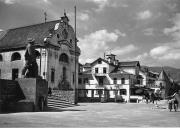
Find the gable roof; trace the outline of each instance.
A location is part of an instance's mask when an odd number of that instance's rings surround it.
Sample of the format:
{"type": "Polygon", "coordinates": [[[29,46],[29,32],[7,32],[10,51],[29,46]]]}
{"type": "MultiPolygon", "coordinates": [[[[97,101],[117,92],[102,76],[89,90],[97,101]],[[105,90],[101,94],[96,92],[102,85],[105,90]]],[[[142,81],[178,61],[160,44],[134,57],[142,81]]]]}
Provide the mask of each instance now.
{"type": "Polygon", "coordinates": [[[100,58],[97,59],[91,63],[91,66],[95,64],[96,62],[101,61],[102,61],[110,65],[115,67],[115,65],[111,63],[110,64],[107,60],[100,58]]]}
{"type": "Polygon", "coordinates": [[[139,61],[131,61],[127,62],[119,62],[118,65],[120,67],[133,67],[140,66],[140,65],[139,61]]]}
{"type": "Polygon", "coordinates": [[[27,44],[27,42],[26,42],[28,38],[34,38],[35,40],[35,45],[38,46],[44,46],[44,38],[48,36],[49,36],[50,33],[53,33],[55,25],[55,24],[60,22],[60,20],[55,20],[57,21],[51,21],[44,23],[43,23],[32,25],[16,28],[11,29],[7,30],[6,34],[2,37],[1,36],[0,43],[0,51],[14,49],[21,48],[25,48],[25,47],[27,44]]]}
{"type": "Polygon", "coordinates": [[[163,70],[162,70],[159,76],[158,81],[161,81],[170,82],[170,80],[165,71],[163,70]]]}

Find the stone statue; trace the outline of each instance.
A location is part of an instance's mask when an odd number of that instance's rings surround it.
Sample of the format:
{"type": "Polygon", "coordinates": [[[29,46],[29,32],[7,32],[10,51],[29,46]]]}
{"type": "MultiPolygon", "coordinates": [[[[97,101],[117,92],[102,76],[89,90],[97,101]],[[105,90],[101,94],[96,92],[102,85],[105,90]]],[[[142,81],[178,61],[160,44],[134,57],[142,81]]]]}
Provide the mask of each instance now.
{"type": "Polygon", "coordinates": [[[25,66],[22,71],[22,76],[23,74],[24,78],[37,78],[38,76],[38,66],[36,60],[36,51],[34,46],[35,40],[31,38],[28,38],[27,43],[28,43],[26,47],[25,56],[25,66]]]}

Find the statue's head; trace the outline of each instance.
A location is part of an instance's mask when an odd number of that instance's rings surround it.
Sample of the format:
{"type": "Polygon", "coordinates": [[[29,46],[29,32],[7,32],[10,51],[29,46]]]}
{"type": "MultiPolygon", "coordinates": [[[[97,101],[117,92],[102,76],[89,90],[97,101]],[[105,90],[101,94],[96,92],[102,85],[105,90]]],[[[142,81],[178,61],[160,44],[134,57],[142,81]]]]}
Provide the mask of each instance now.
{"type": "Polygon", "coordinates": [[[33,38],[28,38],[27,41],[28,44],[34,45],[35,41],[33,38]]]}

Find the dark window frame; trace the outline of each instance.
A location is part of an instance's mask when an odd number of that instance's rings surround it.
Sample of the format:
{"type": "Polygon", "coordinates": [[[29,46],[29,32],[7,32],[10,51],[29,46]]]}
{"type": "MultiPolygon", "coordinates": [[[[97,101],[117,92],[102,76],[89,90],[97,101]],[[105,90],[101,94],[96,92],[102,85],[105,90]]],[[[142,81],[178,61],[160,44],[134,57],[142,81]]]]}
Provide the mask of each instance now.
{"type": "Polygon", "coordinates": [[[55,81],[55,69],[53,68],[51,68],[51,83],[54,83],[55,81]]]}
{"type": "Polygon", "coordinates": [[[11,61],[21,60],[21,54],[18,52],[14,52],[11,56],[11,61]]]}
{"type": "Polygon", "coordinates": [[[121,84],[125,84],[125,78],[121,78],[121,84]]]}

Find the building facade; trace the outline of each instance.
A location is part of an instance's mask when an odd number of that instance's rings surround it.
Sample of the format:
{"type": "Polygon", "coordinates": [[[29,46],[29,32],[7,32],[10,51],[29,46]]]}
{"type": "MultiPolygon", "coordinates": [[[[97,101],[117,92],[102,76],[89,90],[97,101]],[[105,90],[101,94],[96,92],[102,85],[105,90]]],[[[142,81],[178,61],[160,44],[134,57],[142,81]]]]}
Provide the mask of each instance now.
{"type": "Polygon", "coordinates": [[[93,62],[88,64],[86,63],[81,69],[82,72],[79,73],[79,86],[78,86],[80,99],[87,99],[91,101],[95,101],[94,100],[98,101],[98,99],[103,98],[107,101],[114,101],[119,96],[123,96],[121,97],[125,100],[123,101],[129,102],[131,98],[131,93],[134,94],[133,89],[137,83],[137,81],[142,79],[139,79],[139,72],[140,66],[139,62],[119,62],[115,59],[115,55],[111,54],[109,56],[108,54],[106,59],[99,58],[93,62]]]}
{"type": "Polygon", "coordinates": [[[32,37],[35,41],[35,48],[38,52],[37,53],[37,59],[39,76],[48,81],[48,86],[52,88],[63,89],[61,90],[73,89],[75,85],[75,81],[78,85],[78,63],[80,52],[80,48],[75,45],[77,41],[75,37],[74,29],[72,27],[69,23],[69,18],[65,15],[59,20],[43,23],[22,27],[6,30],[3,35],[0,39],[0,79],[11,79],[22,78],[21,73],[23,68],[25,64],[25,60],[24,56],[25,52],[25,48],[27,44],[27,39],[32,37]]]}

